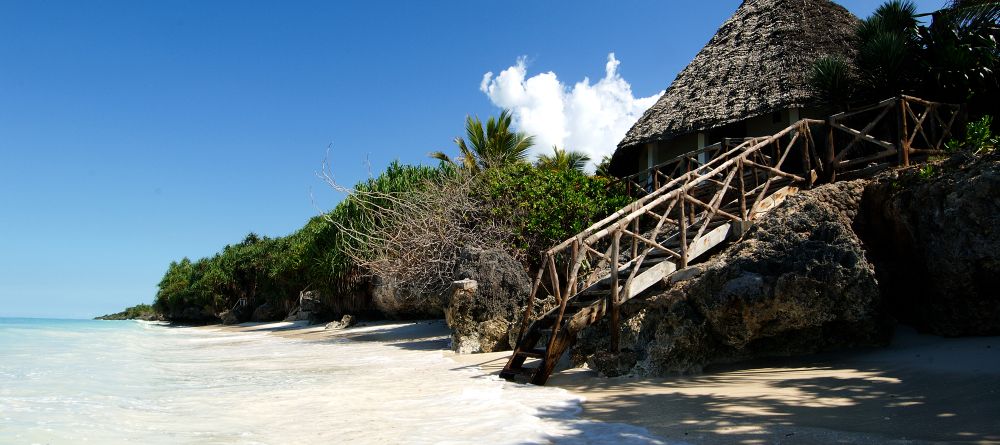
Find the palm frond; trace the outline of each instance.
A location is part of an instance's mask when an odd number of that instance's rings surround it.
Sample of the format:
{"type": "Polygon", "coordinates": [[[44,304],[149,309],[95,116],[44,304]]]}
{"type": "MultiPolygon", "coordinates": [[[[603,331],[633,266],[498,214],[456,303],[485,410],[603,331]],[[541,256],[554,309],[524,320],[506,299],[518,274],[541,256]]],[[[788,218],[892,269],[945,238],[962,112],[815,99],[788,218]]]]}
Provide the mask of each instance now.
{"type": "Polygon", "coordinates": [[[436,159],[445,163],[453,165],[457,165],[455,161],[442,151],[434,151],[427,154],[431,159],[436,159]]]}

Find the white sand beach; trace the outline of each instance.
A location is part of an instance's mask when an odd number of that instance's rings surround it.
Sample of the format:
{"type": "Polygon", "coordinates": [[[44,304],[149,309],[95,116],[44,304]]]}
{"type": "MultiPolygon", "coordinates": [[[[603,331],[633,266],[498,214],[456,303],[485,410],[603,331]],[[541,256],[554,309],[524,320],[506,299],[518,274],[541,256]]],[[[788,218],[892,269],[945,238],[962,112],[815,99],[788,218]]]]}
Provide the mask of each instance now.
{"type": "MultiPolygon", "coordinates": [[[[711,368],[703,375],[662,378],[603,378],[586,369],[570,369],[555,373],[548,385],[568,390],[584,399],[582,417],[595,421],[628,424],[644,427],[667,442],[764,444],[769,443],[1000,443],[1000,337],[948,339],[920,334],[901,326],[892,345],[886,348],[849,351],[794,358],[771,359],[711,368]]],[[[410,348],[442,351],[457,363],[456,369],[479,369],[486,374],[496,374],[504,365],[509,353],[458,355],[447,350],[449,332],[442,321],[364,323],[344,330],[325,330],[322,325],[310,326],[299,323],[246,324],[237,326],[203,328],[239,331],[265,331],[284,337],[318,341],[344,339],[405,344],[410,348]]]]}

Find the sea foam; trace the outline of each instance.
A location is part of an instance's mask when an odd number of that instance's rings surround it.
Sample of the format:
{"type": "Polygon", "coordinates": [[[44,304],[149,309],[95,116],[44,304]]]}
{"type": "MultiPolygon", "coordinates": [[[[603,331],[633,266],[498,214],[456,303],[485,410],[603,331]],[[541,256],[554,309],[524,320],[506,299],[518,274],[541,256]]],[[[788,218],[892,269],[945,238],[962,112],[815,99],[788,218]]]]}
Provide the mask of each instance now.
{"type": "Polygon", "coordinates": [[[640,427],[579,420],[580,399],[561,389],[508,383],[448,360],[440,350],[384,341],[308,341],[284,338],[261,332],[233,332],[161,326],[150,323],[0,319],[0,443],[284,444],[289,443],[379,443],[456,444],[608,443],[663,444],[640,427]]]}

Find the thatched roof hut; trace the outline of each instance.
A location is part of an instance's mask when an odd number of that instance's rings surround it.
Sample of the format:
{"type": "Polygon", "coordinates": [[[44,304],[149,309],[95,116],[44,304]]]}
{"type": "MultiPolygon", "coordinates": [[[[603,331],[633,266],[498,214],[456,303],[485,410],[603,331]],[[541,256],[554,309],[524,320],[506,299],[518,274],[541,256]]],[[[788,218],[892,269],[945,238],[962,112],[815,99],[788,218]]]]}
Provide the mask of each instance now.
{"type": "Polygon", "coordinates": [[[787,126],[789,117],[799,118],[799,112],[814,105],[807,82],[813,62],[822,55],[839,55],[848,60],[858,18],[842,7],[828,0],[745,0],[741,5],[674,81],[655,105],[645,112],[620,143],[611,161],[611,173],[621,176],[643,169],[646,164],[698,148],[698,144],[711,143],[725,137],[757,136],[755,129],[769,133],[776,125],[778,130],[787,126]],[[747,121],[760,117],[759,125],[747,121]],[[779,120],[776,113],[783,111],[785,115],[779,120]],[[683,141],[677,139],[698,134],[683,141]]]}

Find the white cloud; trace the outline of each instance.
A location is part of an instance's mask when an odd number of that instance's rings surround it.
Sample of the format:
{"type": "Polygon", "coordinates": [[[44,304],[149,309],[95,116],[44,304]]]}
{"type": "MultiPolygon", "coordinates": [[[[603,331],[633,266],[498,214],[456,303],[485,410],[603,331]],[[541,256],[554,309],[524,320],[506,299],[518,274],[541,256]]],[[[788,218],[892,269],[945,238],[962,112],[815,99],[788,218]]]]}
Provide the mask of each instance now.
{"type": "Polygon", "coordinates": [[[605,66],[605,76],[593,85],[587,77],[570,88],[559,80],[554,72],[547,72],[528,77],[525,57],[518,58],[515,64],[495,75],[490,71],[483,76],[480,87],[495,106],[512,110],[515,128],[535,136],[536,143],[532,150],[533,154],[550,153],[553,145],[586,153],[592,159],[590,168],[604,156],[612,154],[618,143],[646,109],[653,105],[663,92],[644,98],[634,98],[630,85],[616,72],[620,63],[611,52],[605,66]]]}

